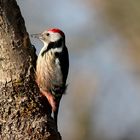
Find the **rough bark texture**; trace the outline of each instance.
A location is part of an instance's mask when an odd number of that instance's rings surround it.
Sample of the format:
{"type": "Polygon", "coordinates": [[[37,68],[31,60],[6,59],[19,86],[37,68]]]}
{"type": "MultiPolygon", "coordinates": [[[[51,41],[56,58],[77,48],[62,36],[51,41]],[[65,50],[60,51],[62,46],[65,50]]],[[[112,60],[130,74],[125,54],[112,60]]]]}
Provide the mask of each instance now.
{"type": "Polygon", "coordinates": [[[46,99],[42,97],[39,93],[38,87],[35,82],[34,73],[34,69],[36,58],[35,49],[31,46],[27,31],[26,30],[25,25],[18,6],[15,0],[0,0],[0,139],[5,140],[60,140],[61,138],[57,130],[53,120],[50,115],[50,108],[46,99]]]}

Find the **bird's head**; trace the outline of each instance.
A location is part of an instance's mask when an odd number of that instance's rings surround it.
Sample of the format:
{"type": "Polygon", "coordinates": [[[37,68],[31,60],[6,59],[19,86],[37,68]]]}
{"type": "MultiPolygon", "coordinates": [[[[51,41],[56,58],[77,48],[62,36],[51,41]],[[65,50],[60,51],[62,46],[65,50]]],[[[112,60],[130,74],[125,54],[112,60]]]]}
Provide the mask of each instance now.
{"type": "Polygon", "coordinates": [[[37,38],[41,40],[44,44],[44,45],[48,45],[50,43],[60,42],[63,43],[61,42],[65,43],[65,36],[64,32],[57,28],[51,28],[53,29],[45,30],[44,32],[37,34],[32,34],[31,37],[37,38]]]}

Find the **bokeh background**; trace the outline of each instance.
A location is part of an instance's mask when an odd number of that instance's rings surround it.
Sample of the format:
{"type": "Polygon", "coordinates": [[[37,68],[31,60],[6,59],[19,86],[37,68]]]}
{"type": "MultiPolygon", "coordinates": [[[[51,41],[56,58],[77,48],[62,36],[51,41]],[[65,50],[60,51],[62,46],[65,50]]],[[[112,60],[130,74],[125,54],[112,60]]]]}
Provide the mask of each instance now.
{"type": "MultiPolygon", "coordinates": [[[[65,32],[66,36],[67,48],[68,46],[70,57],[70,69],[68,81],[69,86],[68,87],[67,94],[62,98],[59,115],[59,130],[64,140],[140,140],[140,1],[138,0],[58,0],[60,1],[52,0],[17,0],[26,24],[29,34],[41,32],[45,29],[53,27],[57,27],[61,29],[65,32]]],[[[37,54],[43,45],[40,41],[31,38],[32,43],[37,47],[37,54]]]]}

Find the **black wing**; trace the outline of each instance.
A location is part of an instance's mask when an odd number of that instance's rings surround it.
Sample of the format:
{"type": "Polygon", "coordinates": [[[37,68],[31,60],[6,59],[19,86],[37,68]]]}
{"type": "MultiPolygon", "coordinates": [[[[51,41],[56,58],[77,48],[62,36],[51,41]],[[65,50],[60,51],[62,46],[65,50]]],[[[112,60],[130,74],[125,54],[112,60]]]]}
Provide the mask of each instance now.
{"type": "Polygon", "coordinates": [[[60,62],[61,70],[63,75],[63,79],[64,85],[65,86],[68,74],[69,68],[69,56],[68,51],[66,46],[65,45],[61,53],[59,53],[58,58],[60,62]]]}

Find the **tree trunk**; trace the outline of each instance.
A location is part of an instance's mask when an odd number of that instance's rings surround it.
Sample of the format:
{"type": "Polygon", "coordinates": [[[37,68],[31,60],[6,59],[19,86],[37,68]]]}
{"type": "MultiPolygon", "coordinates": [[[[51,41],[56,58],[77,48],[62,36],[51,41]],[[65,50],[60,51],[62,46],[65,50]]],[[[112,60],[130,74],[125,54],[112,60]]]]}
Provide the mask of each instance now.
{"type": "Polygon", "coordinates": [[[35,74],[34,70],[36,59],[35,48],[31,44],[26,30],[24,21],[21,15],[20,10],[15,0],[0,0],[0,139],[3,140],[60,140],[61,138],[53,120],[51,117],[50,112],[51,112],[50,107],[46,99],[40,95],[39,90],[35,82],[35,74]]]}

